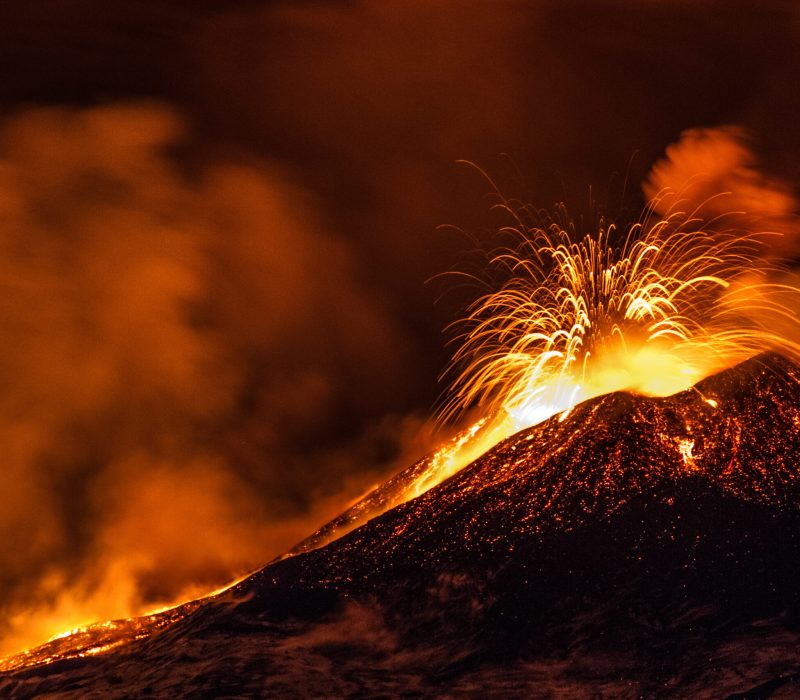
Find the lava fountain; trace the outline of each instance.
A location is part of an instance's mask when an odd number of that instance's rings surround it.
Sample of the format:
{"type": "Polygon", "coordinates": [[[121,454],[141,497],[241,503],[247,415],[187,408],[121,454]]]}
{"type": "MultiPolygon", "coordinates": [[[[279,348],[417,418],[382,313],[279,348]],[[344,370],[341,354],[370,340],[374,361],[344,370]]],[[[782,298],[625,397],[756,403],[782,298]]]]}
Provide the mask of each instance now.
{"type": "Polygon", "coordinates": [[[515,210],[504,204],[519,224],[503,231],[513,242],[490,255],[490,269],[507,277],[499,289],[479,298],[458,325],[460,344],[449,372],[454,376],[451,396],[444,409],[450,415],[475,404],[484,412],[509,416],[514,430],[528,427],[591,397],[620,390],[662,397],[683,390],[709,375],[769,348],[796,355],[799,345],[788,335],[775,330],[796,323],[800,290],[790,285],[771,282],[786,272],[786,264],[768,254],[774,233],[701,228],[703,222],[691,213],[676,211],[663,218],[654,216],[660,200],[653,201],[641,221],[622,231],[602,220],[597,233],[578,237],[573,224],[563,226],[553,221],[542,227],[526,225],[527,209],[515,210]]]}
{"type": "Polygon", "coordinates": [[[455,353],[444,377],[451,386],[440,412],[445,421],[476,412],[481,419],[435,456],[429,469],[403,494],[402,501],[440,482],[501,440],[559,413],[563,419],[577,403],[619,390],[661,398],[689,388],[704,378],[770,349],[797,359],[800,354],[800,290],[791,263],[796,251],[797,203],[783,183],[762,175],[740,129],[728,128],[686,131],[653,168],[643,187],[650,200],[637,221],[624,227],[603,218],[591,233],[581,233],[562,204],[552,216],[495,192],[500,210],[510,223],[498,231],[498,245],[487,255],[481,274],[466,276],[488,291],[473,301],[464,318],[453,324],[455,353]]]}
{"type": "MultiPolygon", "coordinates": [[[[463,319],[453,323],[455,354],[442,379],[449,379],[450,389],[440,411],[440,419],[469,425],[441,448],[369,494],[334,521],[296,547],[291,553],[317,548],[372,518],[433,488],[509,436],[559,414],[562,421],[578,403],[617,391],[661,398],[685,390],[705,378],[770,349],[797,359],[800,355],[800,289],[794,282],[782,230],[753,230],[751,214],[732,210],[709,217],[707,212],[740,201],[735,192],[724,192],[697,202],[692,195],[701,176],[681,191],[665,187],[653,197],[637,222],[623,228],[603,219],[592,233],[581,234],[562,206],[552,216],[501,197],[498,206],[512,221],[497,232],[501,242],[487,255],[481,276],[469,278],[489,291],[472,302],[463,319]]],[[[774,189],[763,188],[767,208],[776,200],[774,189]]],[[[690,460],[691,445],[681,448],[690,460]]],[[[702,397],[714,409],[716,399],[702,397]]]]}

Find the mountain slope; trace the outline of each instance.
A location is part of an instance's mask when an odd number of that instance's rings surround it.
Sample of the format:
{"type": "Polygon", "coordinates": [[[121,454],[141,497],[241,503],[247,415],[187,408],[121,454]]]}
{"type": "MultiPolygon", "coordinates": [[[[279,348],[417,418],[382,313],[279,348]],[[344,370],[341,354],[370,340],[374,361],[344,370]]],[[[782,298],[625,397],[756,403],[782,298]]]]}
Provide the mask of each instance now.
{"type": "Polygon", "coordinates": [[[440,485],[376,518],[326,547],[274,562],[224,594],[161,617],[123,623],[113,630],[95,630],[80,648],[73,640],[48,649],[0,679],[0,692],[22,698],[45,692],[86,697],[140,694],[313,695],[437,693],[577,697],[719,697],[760,687],[759,698],[793,691],[800,668],[800,368],[776,354],[761,355],[675,396],[659,399],[616,393],[583,403],[562,419],[558,417],[511,437],[440,485]],[[95,648],[118,643],[117,648],[95,655],[95,648]]]}

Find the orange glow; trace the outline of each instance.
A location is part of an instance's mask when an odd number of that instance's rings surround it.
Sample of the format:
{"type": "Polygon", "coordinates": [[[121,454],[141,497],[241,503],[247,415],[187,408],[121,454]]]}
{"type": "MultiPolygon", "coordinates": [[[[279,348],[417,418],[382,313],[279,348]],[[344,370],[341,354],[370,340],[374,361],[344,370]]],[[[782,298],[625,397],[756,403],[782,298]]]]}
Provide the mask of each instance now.
{"type": "MultiPolygon", "coordinates": [[[[781,260],[768,255],[775,233],[755,233],[735,228],[705,231],[691,212],[671,211],[662,219],[653,214],[678,199],[673,191],[663,190],[647,209],[643,220],[622,231],[602,221],[598,232],[580,237],[572,225],[529,226],[526,221],[535,218],[527,208],[515,208],[507,202],[502,205],[516,223],[503,231],[513,242],[496,250],[489,259],[489,272],[507,278],[498,289],[479,298],[457,324],[459,345],[449,371],[452,391],[442,413],[449,419],[470,408],[484,417],[436,452],[396,499],[398,503],[417,496],[446,479],[500,441],[559,413],[562,421],[578,403],[610,392],[625,391],[650,396],[668,396],[689,388],[702,379],[768,349],[794,356],[800,355],[800,317],[800,292],[781,260]]],[[[694,468],[693,443],[684,440],[677,447],[687,468],[694,468]]],[[[702,397],[712,409],[718,407],[715,398],[702,397]]]]}
{"type": "MultiPolygon", "coordinates": [[[[336,520],[297,547],[292,554],[320,547],[401,503],[425,493],[516,432],[558,415],[562,423],[580,402],[619,390],[650,396],[669,396],[693,386],[704,378],[770,348],[795,357],[800,356],[800,288],[782,260],[774,256],[776,232],[756,232],[741,224],[741,211],[724,227],[725,216],[715,212],[712,228],[704,229],[697,213],[709,204],[703,201],[687,212],[676,209],[683,200],[668,187],[652,200],[640,221],[622,231],[602,220],[596,232],[579,236],[573,224],[537,226],[540,214],[504,201],[501,208],[513,218],[514,225],[500,231],[511,241],[490,255],[487,276],[497,288],[473,302],[465,318],[455,324],[459,345],[447,374],[451,380],[451,393],[441,415],[469,426],[405,472],[363,497],[336,520]]],[[[692,440],[673,443],[688,470],[695,467],[692,440]]],[[[717,398],[699,395],[711,410],[718,408],[717,398]]]]}
{"type": "MultiPolygon", "coordinates": [[[[623,230],[603,220],[592,234],[578,232],[574,224],[549,221],[540,225],[540,214],[505,201],[502,206],[515,223],[501,232],[508,242],[490,254],[486,273],[493,291],[478,298],[456,325],[458,346],[450,369],[451,393],[441,415],[469,426],[409,469],[354,503],[342,517],[299,545],[289,555],[323,545],[401,503],[416,498],[465,467],[508,436],[555,416],[563,423],[579,403],[617,390],[662,397],[687,389],[706,377],[767,349],[800,357],[800,289],[772,243],[779,233],[754,231],[739,225],[721,226],[725,216],[714,211],[713,228],[697,213],[708,205],[707,201],[681,212],[679,194],[663,189],[649,205],[642,220],[623,230]]],[[[185,480],[182,473],[168,468],[140,470],[122,464],[121,473],[147,474],[117,510],[126,516],[110,532],[106,549],[120,554],[121,567],[107,566],[104,579],[84,588],[93,592],[83,597],[79,587],[61,589],[62,581],[48,582],[48,607],[26,610],[11,627],[22,632],[3,640],[0,654],[46,640],[83,645],[84,653],[100,653],[117,645],[103,631],[143,634],[159,615],[180,616],[177,600],[196,600],[202,590],[184,588],[178,597],[130,625],[90,625],[113,611],[121,617],[140,616],[145,609],[137,589],[133,547],[143,536],[139,512],[162,514],[150,520],[150,539],[159,543],[160,563],[182,551],[186,537],[195,535],[198,504],[206,504],[210,522],[223,524],[208,531],[221,533],[240,521],[208,494],[233,491],[214,464],[203,467],[202,461],[191,470],[197,490],[192,489],[176,518],[159,508],[166,497],[177,501],[175,485],[185,480]]],[[[703,457],[691,436],[660,435],[688,471],[703,457]]],[[[246,560],[246,551],[235,551],[235,537],[218,537],[211,541],[215,553],[232,553],[231,562],[246,560]]],[[[54,657],[52,650],[21,655],[35,664],[54,657]]],[[[718,409],[718,399],[701,395],[704,411],[718,409]]],[[[203,557],[186,570],[193,574],[209,567],[203,557]]],[[[29,663],[16,657],[0,664],[0,668],[29,663]]],[[[245,493],[234,501],[248,504],[245,493]]]]}
{"type": "MultiPolygon", "coordinates": [[[[444,412],[449,417],[473,405],[490,414],[509,414],[513,429],[524,429],[589,398],[619,390],[662,397],[690,387],[702,378],[764,350],[773,348],[796,356],[800,290],[790,284],[774,284],[770,279],[784,270],[781,261],[764,257],[771,234],[735,230],[704,231],[690,213],[673,212],[661,220],[649,213],[659,209],[659,200],[652,203],[644,220],[623,232],[601,221],[598,233],[579,237],[571,224],[565,228],[553,222],[545,228],[526,224],[529,211],[505,205],[518,225],[504,231],[514,242],[491,255],[490,270],[507,278],[499,289],[478,299],[458,326],[460,343],[451,370],[453,392],[444,412]]],[[[660,197],[675,196],[666,191],[660,197]]]]}
{"type": "MultiPolygon", "coordinates": [[[[579,237],[572,226],[530,227],[523,222],[527,212],[506,206],[518,225],[505,231],[514,241],[490,257],[490,272],[506,274],[498,290],[479,298],[458,325],[460,343],[452,364],[452,395],[443,412],[446,418],[477,410],[480,418],[409,470],[409,475],[389,488],[379,487],[348,510],[354,515],[296,552],[320,546],[397,505],[422,494],[462,469],[508,436],[560,413],[562,422],[577,404],[594,397],[621,390],[652,396],[666,396],[691,387],[705,377],[769,348],[798,356],[800,289],[790,284],[780,261],[763,256],[770,233],[699,230],[693,216],[678,211],[660,219],[648,217],[623,232],[602,223],[597,233],[579,237]]],[[[55,629],[67,629],[51,639],[85,645],[84,653],[100,653],[116,646],[100,626],[90,624],[116,595],[125,602],[136,598],[130,572],[116,571],[87,601],[66,590],[49,611],[26,614],[25,636],[4,641],[7,650],[38,642],[55,629]]],[[[695,469],[694,441],[688,438],[673,443],[687,470],[695,469]]],[[[156,624],[143,616],[135,635],[156,624]]],[[[148,615],[171,614],[177,602],[148,615]]],[[[201,590],[184,591],[183,600],[196,599],[201,590]]],[[[711,410],[717,407],[716,398],[700,396],[711,410]]],[[[124,616],[137,615],[140,609],[120,607],[124,616]]],[[[5,665],[20,663],[14,656],[5,665]]]]}
{"type": "MultiPolygon", "coordinates": [[[[199,606],[201,600],[221,595],[248,577],[252,572],[212,591],[184,592],[187,597],[184,602],[176,602],[138,613],[131,612],[135,617],[109,621],[95,622],[101,615],[92,612],[91,601],[77,602],[80,597],[67,593],[59,607],[54,608],[52,613],[37,620],[35,614],[25,618],[36,622],[30,632],[30,649],[0,658],[0,672],[48,663],[64,658],[80,657],[105,653],[129,642],[148,635],[159,628],[177,621],[199,606]],[[70,622],[78,621],[77,625],[52,636],[42,643],[46,629],[70,622]]],[[[120,581],[116,581],[96,594],[96,610],[107,609],[109,599],[102,596],[125,593],[125,588],[120,581]]],[[[24,648],[24,637],[18,636],[12,642],[20,648],[24,648]]]]}

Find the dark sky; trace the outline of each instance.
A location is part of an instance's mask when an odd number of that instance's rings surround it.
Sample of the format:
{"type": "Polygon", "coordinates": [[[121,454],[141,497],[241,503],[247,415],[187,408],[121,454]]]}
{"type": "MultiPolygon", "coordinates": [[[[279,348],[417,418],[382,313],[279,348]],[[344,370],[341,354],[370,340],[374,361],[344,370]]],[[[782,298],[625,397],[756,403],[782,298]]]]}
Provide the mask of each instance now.
{"type": "Polygon", "coordinates": [[[746,127],[767,169],[792,183],[800,182],[800,12],[795,2],[416,0],[218,2],[191,0],[30,0],[0,3],[0,284],[4,289],[0,306],[0,438],[9,451],[0,491],[8,496],[0,517],[0,620],[32,602],[48,606],[56,590],[80,590],[98,617],[127,611],[102,603],[119,580],[133,581],[128,608],[222,578],[272,557],[372,483],[432,446],[427,420],[442,388],[436,381],[449,353],[441,330],[458,315],[462,298],[431,277],[459,266],[470,243],[446,224],[486,239],[497,220],[489,211],[491,186],[465,159],[483,168],[505,193],[547,208],[564,198],[575,215],[642,206],[639,184],[655,159],[687,128],[736,124],[746,127]]]}

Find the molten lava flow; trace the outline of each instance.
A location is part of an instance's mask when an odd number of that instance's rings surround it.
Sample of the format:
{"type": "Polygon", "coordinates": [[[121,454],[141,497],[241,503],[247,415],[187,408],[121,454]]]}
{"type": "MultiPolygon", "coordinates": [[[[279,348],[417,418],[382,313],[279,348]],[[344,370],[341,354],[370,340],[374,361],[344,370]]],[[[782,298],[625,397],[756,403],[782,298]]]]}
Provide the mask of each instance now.
{"type": "MultiPolygon", "coordinates": [[[[189,596],[185,602],[178,602],[149,610],[139,615],[123,619],[82,624],[52,636],[44,643],[23,651],[0,658],[0,673],[50,663],[56,661],[102,654],[141,638],[147,637],[157,631],[182,619],[212,598],[221,599],[235,586],[248,577],[249,573],[223,586],[199,596],[189,596]]],[[[53,620],[46,623],[53,624],[53,620]]]]}

